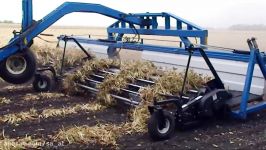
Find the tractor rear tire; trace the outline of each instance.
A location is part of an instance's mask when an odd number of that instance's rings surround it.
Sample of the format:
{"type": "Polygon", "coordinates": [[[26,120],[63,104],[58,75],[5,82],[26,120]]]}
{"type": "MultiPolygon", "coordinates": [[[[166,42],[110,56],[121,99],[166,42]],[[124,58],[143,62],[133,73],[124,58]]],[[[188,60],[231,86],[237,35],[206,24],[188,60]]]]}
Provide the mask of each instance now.
{"type": "Polygon", "coordinates": [[[148,122],[148,132],[151,138],[156,141],[169,139],[173,135],[176,128],[175,125],[175,119],[174,115],[167,111],[163,111],[163,114],[165,118],[165,126],[163,127],[159,127],[159,120],[156,113],[153,113],[151,117],[148,122]]]}
{"type": "Polygon", "coordinates": [[[22,84],[27,82],[31,80],[35,74],[36,70],[36,59],[34,54],[31,50],[27,48],[21,52],[19,52],[15,54],[10,56],[0,63],[0,77],[7,82],[13,84],[22,84]]]}

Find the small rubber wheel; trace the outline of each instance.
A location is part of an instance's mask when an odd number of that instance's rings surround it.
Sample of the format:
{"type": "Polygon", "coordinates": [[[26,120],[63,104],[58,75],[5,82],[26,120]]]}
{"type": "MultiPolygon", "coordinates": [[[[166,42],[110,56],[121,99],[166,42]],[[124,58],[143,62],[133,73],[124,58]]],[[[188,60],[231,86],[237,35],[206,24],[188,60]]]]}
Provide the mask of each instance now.
{"type": "Polygon", "coordinates": [[[3,80],[12,84],[22,84],[27,82],[32,79],[35,74],[36,68],[36,61],[34,53],[30,50],[28,49],[26,49],[21,52],[19,52],[11,56],[10,56],[0,63],[0,75],[3,80]]]}
{"type": "Polygon", "coordinates": [[[54,88],[55,84],[55,80],[51,77],[47,75],[40,75],[36,76],[33,82],[33,89],[37,92],[45,92],[52,91],[54,88]]]}
{"type": "Polygon", "coordinates": [[[109,60],[110,59],[115,59],[113,60],[118,59],[119,61],[120,57],[120,54],[118,50],[116,49],[118,48],[112,47],[108,47],[107,52],[109,60]]]}
{"type": "Polygon", "coordinates": [[[153,113],[151,117],[148,122],[148,132],[151,138],[156,141],[169,139],[174,133],[175,129],[175,119],[174,115],[167,111],[163,111],[164,117],[165,119],[164,126],[162,127],[159,126],[159,121],[156,113],[153,113]]]}

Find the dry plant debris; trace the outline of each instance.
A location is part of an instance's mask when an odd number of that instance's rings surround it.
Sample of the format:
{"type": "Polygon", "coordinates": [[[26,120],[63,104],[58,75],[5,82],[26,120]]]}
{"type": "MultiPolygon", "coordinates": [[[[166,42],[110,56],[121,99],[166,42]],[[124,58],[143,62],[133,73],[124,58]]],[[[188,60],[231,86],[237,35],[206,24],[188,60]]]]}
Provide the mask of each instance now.
{"type": "Polygon", "coordinates": [[[63,108],[59,109],[46,109],[42,111],[42,112],[39,116],[40,118],[44,118],[55,117],[64,116],[72,114],[75,114],[79,112],[93,112],[102,110],[106,108],[105,106],[95,103],[92,103],[88,104],[78,104],[74,106],[70,107],[63,108]]]}
{"type": "Polygon", "coordinates": [[[39,118],[46,118],[44,119],[51,117],[58,117],[60,116],[65,117],[67,115],[72,114],[76,114],[77,112],[74,108],[70,107],[72,108],[68,108],[54,109],[47,109],[43,110],[41,114],[40,113],[39,118]]]}
{"type": "Polygon", "coordinates": [[[77,126],[66,129],[62,128],[54,138],[57,141],[64,141],[69,143],[70,144],[76,143],[83,144],[98,144],[106,146],[115,146],[117,145],[116,141],[119,135],[122,135],[120,134],[115,133],[120,130],[120,127],[113,125],[107,124],[109,125],[104,125],[88,126],[84,125],[84,126],[77,127],[77,126]]]}
{"type": "MultiPolygon", "coordinates": [[[[61,63],[63,54],[63,50],[58,48],[59,49],[53,49],[46,46],[47,47],[41,47],[34,45],[33,49],[35,50],[36,55],[38,62],[39,60],[38,65],[40,66],[44,66],[51,65],[56,69],[57,73],[61,67],[61,63]]],[[[83,52],[78,50],[67,49],[64,62],[64,67],[67,68],[82,65],[83,61],[83,59],[85,56],[83,52]]]]}
{"type": "Polygon", "coordinates": [[[56,99],[61,98],[66,96],[65,94],[59,93],[39,93],[37,94],[27,94],[21,98],[24,99],[22,100],[29,101],[43,100],[46,99],[56,99]]]}
{"type": "Polygon", "coordinates": [[[18,125],[18,123],[30,120],[36,119],[38,116],[37,110],[35,109],[29,109],[31,110],[27,112],[23,112],[12,114],[8,114],[1,116],[0,117],[0,122],[5,123],[5,122],[11,124],[18,125]]]}
{"type": "MultiPolygon", "coordinates": [[[[136,61],[130,62],[122,62],[119,68],[120,72],[114,75],[107,75],[105,79],[102,83],[98,85],[99,92],[97,95],[97,99],[102,103],[107,106],[111,106],[115,104],[110,95],[112,93],[119,93],[122,87],[126,89],[127,83],[134,83],[134,79],[146,79],[148,80],[155,76],[157,77],[154,85],[144,88],[139,91],[141,95],[142,100],[141,105],[137,107],[130,111],[129,115],[131,122],[126,124],[129,132],[146,132],[146,127],[147,121],[149,117],[149,113],[147,107],[149,105],[151,105],[154,99],[159,100],[165,98],[164,94],[165,95],[173,95],[177,96],[180,94],[183,82],[184,76],[184,72],[179,72],[176,70],[167,70],[163,72],[157,68],[156,68],[154,64],[150,62],[136,61]]],[[[96,70],[99,69],[103,70],[109,68],[110,66],[107,60],[97,60],[97,59],[92,62],[88,62],[83,66],[81,70],[77,71],[68,82],[71,83],[71,88],[75,87],[75,82],[82,81],[96,70]]],[[[187,83],[185,87],[185,91],[192,89],[196,89],[205,84],[210,78],[197,73],[192,70],[190,70],[188,74],[187,83]]],[[[80,90],[79,88],[75,88],[75,91],[80,90]]]]}
{"type": "Polygon", "coordinates": [[[5,137],[4,132],[4,130],[2,136],[0,139],[0,149],[3,150],[14,150],[31,149],[38,149],[40,146],[44,145],[45,141],[41,139],[34,139],[30,136],[27,136],[23,138],[13,139],[12,139],[5,137]]]}
{"type": "Polygon", "coordinates": [[[11,100],[8,98],[4,97],[0,97],[0,105],[9,104],[11,103],[11,100]]]}
{"type": "MultiPolygon", "coordinates": [[[[143,103],[149,103],[153,101],[154,99],[159,100],[165,97],[162,95],[171,95],[178,96],[180,93],[182,88],[184,76],[184,72],[180,73],[176,71],[172,70],[163,73],[161,77],[155,82],[155,85],[146,88],[141,91],[140,91],[142,99],[143,99],[143,103]]],[[[201,74],[196,73],[192,70],[191,69],[188,73],[188,75],[187,82],[185,88],[185,92],[190,89],[197,89],[211,79],[207,76],[204,76],[201,74]]]]}
{"type": "Polygon", "coordinates": [[[143,133],[147,131],[147,123],[148,119],[150,116],[147,106],[148,105],[141,105],[143,106],[138,106],[135,108],[131,110],[130,110],[129,114],[130,122],[128,122],[125,126],[127,129],[128,134],[137,133],[143,133]]]}
{"type": "MultiPolygon", "coordinates": [[[[174,95],[178,96],[182,86],[184,76],[184,72],[178,72],[175,70],[169,70],[163,73],[159,72],[155,65],[149,62],[136,61],[132,62],[118,62],[113,60],[103,59],[94,59],[85,62],[82,67],[73,74],[67,76],[64,82],[64,90],[68,93],[77,93],[80,89],[76,85],[77,82],[84,82],[87,77],[99,70],[104,70],[113,67],[119,68],[121,70],[118,74],[106,76],[105,81],[97,86],[100,90],[96,98],[102,103],[107,106],[113,105],[115,102],[111,99],[110,93],[120,92],[121,88],[126,88],[127,83],[133,83],[135,79],[139,78],[142,79],[149,79],[153,76],[157,76],[158,78],[153,85],[140,90],[142,101],[141,105],[131,110],[130,111],[129,116],[131,121],[123,125],[124,131],[120,130],[121,134],[126,131],[126,133],[145,132],[148,118],[149,118],[149,113],[147,108],[153,101],[155,99],[159,100],[164,98],[164,95],[174,95]]],[[[66,140],[70,143],[76,142],[79,143],[94,143],[97,139],[99,143],[105,145],[116,145],[115,138],[114,141],[102,139],[104,137],[95,137],[95,133],[102,135],[108,134],[107,139],[115,133],[120,131],[115,130],[119,127],[117,127],[106,131],[106,126],[99,125],[94,127],[82,126],[60,131],[57,137],[62,140],[66,140]],[[105,133],[99,133],[100,131],[105,133]]],[[[188,81],[185,90],[192,89],[196,89],[206,83],[209,79],[208,77],[198,74],[191,70],[188,75],[188,81]]],[[[56,109],[48,109],[42,112],[42,116],[45,118],[52,116],[62,116],[75,113],[77,109],[75,108],[64,108],[60,110],[56,109]]],[[[47,56],[52,57],[49,53],[41,52],[47,56]]],[[[68,62],[75,64],[72,60],[68,62]]],[[[52,58],[54,60],[58,60],[58,58],[52,58]]],[[[51,60],[47,61],[47,63],[51,60]]]]}
{"type": "Polygon", "coordinates": [[[92,74],[96,71],[101,69],[103,70],[111,67],[118,67],[120,66],[120,62],[116,60],[104,59],[99,59],[101,60],[95,59],[91,59],[93,60],[86,61],[81,68],[77,70],[74,74],[68,75],[65,79],[63,85],[63,91],[69,94],[72,94],[78,92],[79,90],[76,85],[76,82],[84,82],[85,78],[92,74]]]}
{"type": "MultiPolygon", "coordinates": [[[[142,103],[131,111],[129,115],[132,122],[129,124],[131,129],[132,130],[136,132],[146,132],[147,124],[148,119],[150,115],[148,109],[147,109],[149,105],[151,105],[154,99],[159,100],[164,98],[163,94],[164,95],[173,95],[178,96],[180,93],[182,87],[184,75],[184,73],[179,73],[173,70],[172,71],[168,71],[164,73],[163,74],[156,82],[153,86],[148,87],[140,91],[142,100],[142,103]]],[[[210,79],[208,76],[204,76],[200,74],[198,74],[191,70],[188,74],[187,85],[186,83],[185,91],[191,89],[196,89],[205,84],[210,79]]]]}
{"type": "Polygon", "coordinates": [[[111,75],[107,76],[103,83],[99,84],[98,89],[99,87],[100,91],[97,96],[97,98],[107,105],[112,105],[114,102],[111,98],[109,94],[115,92],[119,92],[121,89],[126,87],[127,83],[132,83],[136,79],[140,78],[141,79],[149,79],[149,77],[156,74],[156,66],[149,62],[134,61],[123,63],[122,63],[119,74],[111,75]]]}
{"type": "Polygon", "coordinates": [[[44,109],[42,112],[38,113],[36,109],[31,109],[30,111],[4,115],[2,116],[0,116],[0,122],[5,123],[17,125],[22,122],[35,120],[44,118],[45,119],[52,117],[63,117],[67,115],[75,114],[81,112],[93,112],[102,110],[106,108],[105,106],[95,103],[89,103],[87,104],[77,104],[73,106],[63,108],[51,109],[44,109]]]}

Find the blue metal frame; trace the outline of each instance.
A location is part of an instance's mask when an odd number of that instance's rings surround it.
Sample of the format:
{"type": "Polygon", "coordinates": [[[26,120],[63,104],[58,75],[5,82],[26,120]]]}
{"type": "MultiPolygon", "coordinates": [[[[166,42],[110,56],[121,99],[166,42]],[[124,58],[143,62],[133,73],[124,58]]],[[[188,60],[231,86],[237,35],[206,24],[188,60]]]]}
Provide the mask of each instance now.
{"type": "Polygon", "coordinates": [[[33,21],[33,11],[32,0],[23,0],[22,3],[23,14],[22,23],[22,31],[26,31],[27,28],[32,25],[33,21]]]}
{"type": "MultiPolygon", "coordinates": [[[[188,55],[188,53],[186,49],[181,47],[177,47],[154,45],[139,43],[126,43],[118,41],[114,42],[114,41],[111,42],[94,39],[91,39],[79,37],[75,37],[75,39],[76,39],[81,43],[91,44],[100,45],[117,48],[121,48],[131,50],[144,51],[149,51],[160,52],[164,53],[177,54],[188,55]]],[[[222,51],[206,49],[205,51],[208,57],[213,58],[228,60],[239,61],[245,62],[249,62],[249,55],[245,54],[240,54],[234,53],[230,51],[222,51]]],[[[201,56],[199,52],[195,51],[193,55],[196,56],[201,56]]],[[[263,62],[266,57],[264,54],[261,54],[261,58],[263,62]]],[[[58,38],[61,39],[64,37],[62,36],[58,38]]]]}
{"type": "MultiPolygon", "coordinates": [[[[147,50],[168,53],[181,54],[188,55],[187,51],[183,48],[167,47],[155,45],[149,45],[141,43],[125,43],[121,42],[122,38],[125,34],[141,34],[148,35],[171,36],[179,37],[186,46],[190,45],[189,37],[193,37],[200,38],[200,44],[207,44],[208,31],[194,24],[172,14],[163,12],[163,13],[128,14],[97,4],[69,2],[64,3],[45,17],[37,22],[33,21],[32,0],[22,0],[23,8],[23,12],[22,29],[20,34],[16,34],[13,39],[11,39],[8,45],[0,49],[0,61],[1,61],[20,50],[22,50],[31,45],[33,39],[65,15],[74,12],[97,13],[119,20],[108,28],[108,34],[109,40],[115,40],[112,42],[106,42],[98,40],[78,39],[80,41],[119,48],[122,48],[138,50],[147,50]],[[158,27],[158,17],[163,17],[165,21],[163,29],[158,27]],[[175,28],[171,28],[171,20],[175,20],[176,24],[175,28]],[[131,27],[136,25],[134,32],[128,25],[131,27]],[[114,38],[113,34],[119,34],[114,38]]],[[[251,49],[250,54],[238,54],[231,52],[211,50],[206,50],[207,55],[212,58],[225,59],[239,61],[249,62],[242,100],[240,106],[240,110],[232,112],[232,115],[239,118],[245,119],[248,113],[255,112],[266,108],[266,103],[260,103],[249,108],[247,104],[255,65],[257,62],[266,80],[266,71],[265,64],[266,58],[264,53],[260,53],[258,48],[255,45],[251,46],[249,45],[251,49]]],[[[200,55],[196,51],[194,55],[200,55]]]]}
{"type": "MultiPolygon", "coordinates": [[[[32,5],[32,0],[23,0],[23,12],[22,31],[24,31],[20,35],[16,35],[10,42],[7,46],[1,49],[0,54],[0,61],[9,56],[17,51],[26,47],[29,41],[30,41],[58,20],[65,15],[74,12],[86,12],[97,13],[113,18],[117,19],[118,21],[109,27],[108,30],[109,39],[111,38],[117,41],[121,41],[124,34],[136,34],[132,29],[127,27],[127,24],[132,24],[139,25],[139,28],[136,30],[141,34],[150,35],[173,36],[180,37],[183,43],[190,43],[187,37],[197,37],[201,39],[201,43],[203,44],[207,42],[208,31],[184,19],[169,13],[150,13],[128,14],[97,4],[82,3],[68,2],[64,3],[52,12],[45,17],[39,21],[35,25],[33,24],[32,5]],[[159,26],[157,21],[159,17],[165,18],[165,27],[162,29],[157,27],[159,26]],[[176,26],[174,29],[170,27],[171,19],[176,21],[176,26]],[[116,39],[110,35],[114,33],[119,33],[116,39]],[[183,28],[185,25],[186,29],[183,28]],[[33,28],[29,27],[33,26],[33,28]]],[[[126,43],[122,45],[125,48],[141,49],[170,53],[183,54],[187,54],[184,48],[166,47],[150,45],[126,43]]],[[[248,62],[249,60],[249,55],[241,54],[236,54],[228,51],[206,50],[209,57],[213,58],[234,60],[248,62]]],[[[265,55],[261,53],[262,58],[260,60],[261,62],[265,61],[265,55]]],[[[117,47],[121,47],[121,43],[113,44],[113,46],[117,47]]],[[[100,42],[99,44],[105,44],[100,42]]]]}
{"type": "Polygon", "coordinates": [[[98,4],[83,3],[71,2],[66,2],[47,15],[47,16],[35,23],[33,21],[32,16],[32,0],[23,0],[23,14],[22,29],[22,33],[18,35],[15,35],[8,45],[2,48],[1,47],[0,56],[0,61],[13,54],[20,50],[22,50],[29,45],[33,39],[46,29],[52,25],[61,18],[67,14],[69,14],[75,12],[96,13],[104,15],[121,21],[131,23],[133,24],[146,26],[151,25],[151,20],[136,17],[136,16],[129,14],[124,13],[114,9],[98,4]]]}
{"type": "MultiPolygon", "coordinates": [[[[244,88],[242,94],[242,98],[240,106],[240,109],[236,111],[232,111],[232,116],[238,118],[242,119],[246,119],[247,115],[250,113],[257,112],[261,110],[266,109],[266,102],[261,102],[257,104],[250,106],[248,106],[248,102],[249,98],[251,85],[252,83],[254,68],[256,63],[258,64],[265,79],[266,79],[266,68],[264,60],[262,54],[256,46],[251,43],[251,41],[248,41],[250,49],[249,62],[246,77],[244,88]]],[[[253,42],[255,42],[254,40],[253,38],[253,42]]]]}
{"type": "Polygon", "coordinates": [[[132,14],[137,17],[150,20],[152,24],[150,25],[145,26],[141,25],[138,27],[136,27],[136,31],[131,28],[130,23],[128,26],[126,22],[120,20],[108,27],[107,32],[108,30],[109,39],[115,40],[114,39],[113,34],[136,34],[137,31],[139,33],[137,34],[146,35],[152,35],[167,36],[171,36],[180,37],[182,41],[186,44],[189,37],[193,37],[201,39],[200,40],[200,44],[207,44],[208,31],[207,30],[192,23],[184,19],[174,15],[170,13],[162,12],[164,13],[150,13],[132,14]],[[158,18],[164,18],[164,26],[159,28],[158,23],[158,18]],[[175,20],[176,26],[171,26],[171,20],[175,20]]]}
{"type": "MultiPolygon", "coordinates": [[[[259,66],[265,79],[266,79],[266,73],[265,54],[260,52],[258,48],[249,43],[250,47],[250,54],[236,54],[232,52],[217,52],[209,50],[205,50],[206,55],[211,58],[225,59],[228,60],[241,61],[248,62],[248,65],[246,77],[244,88],[242,92],[242,97],[239,110],[233,111],[231,112],[232,116],[238,118],[242,119],[246,119],[247,115],[247,114],[260,111],[261,110],[266,109],[266,102],[261,102],[257,104],[252,106],[248,106],[248,103],[253,76],[254,68],[256,64],[256,62],[259,66]]],[[[154,45],[150,45],[139,43],[138,44],[134,43],[127,43],[116,41],[118,42],[110,41],[89,39],[87,38],[75,37],[76,40],[81,43],[93,44],[106,46],[111,47],[129,49],[127,50],[131,50],[144,51],[142,50],[149,51],[177,54],[188,55],[188,51],[187,50],[183,48],[179,48],[162,46],[154,45]]],[[[193,55],[197,56],[201,56],[201,55],[198,51],[194,51],[193,55]]],[[[58,38],[63,40],[64,35],[58,38]]]]}

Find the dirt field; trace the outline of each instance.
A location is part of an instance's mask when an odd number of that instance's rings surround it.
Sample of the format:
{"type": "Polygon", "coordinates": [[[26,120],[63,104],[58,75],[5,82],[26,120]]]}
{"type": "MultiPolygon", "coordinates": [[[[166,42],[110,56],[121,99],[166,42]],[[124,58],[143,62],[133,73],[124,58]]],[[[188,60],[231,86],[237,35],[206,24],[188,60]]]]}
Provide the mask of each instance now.
{"type": "MultiPolygon", "coordinates": [[[[166,141],[156,142],[152,141],[146,133],[142,134],[124,135],[118,139],[118,149],[249,149],[253,148],[260,149],[265,149],[266,141],[265,139],[266,135],[266,120],[265,111],[248,117],[250,119],[244,122],[233,120],[211,120],[204,123],[199,126],[193,126],[182,131],[177,131],[175,135],[172,139],[166,141]]],[[[99,124],[113,124],[118,125],[126,121],[126,110],[124,109],[114,107],[95,112],[87,111],[61,116],[54,116],[46,118],[28,118],[28,120],[13,124],[7,122],[3,123],[0,123],[0,127],[3,131],[3,133],[6,138],[13,139],[23,138],[27,135],[34,139],[41,139],[46,142],[41,144],[41,148],[52,149],[98,149],[102,148],[109,149],[112,147],[96,144],[85,144],[81,143],[77,144],[68,144],[66,141],[62,142],[54,142],[53,137],[63,128],[68,128],[74,126],[80,126],[84,125],[93,126],[99,124]]],[[[60,109],[73,106],[79,104],[91,104],[94,102],[88,97],[71,97],[63,95],[58,96],[41,96],[37,93],[34,93],[30,87],[21,87],[1,89],[0,93],[1,97],[6,97],[11,101],[7,104],[1,104],[0,111],[1,116],[11,114],[30,111],[31,109],[35,109],[39,112],[43,112],[47,109],[60,109]],[[39,99],[30,99],[30,95],[39,97],[39,99]]],[[[30,144],[36,144],[33,139],[30,144]]],[[[56,95],[56,93],[51,94],[56,95]]]]}
{"type": "MultiPolygon", "coordinates": [[[[60,131],[72,127],[79,127],[85,125],[91,127],[100,124],[108,124],[119,125],[127,122],[127,109],[120,106],[100,109],[96,112],[91,108],[82,109],[78,111],[73,111],[67,114],[68,108],[72,108],[78,105],[85,105],[94,106],[96,102],[89,96],[85,97],[75,96],[68,96],[59,92],[51,93],[37,93],[33,91],[31,85],[13,86],[6,84],[0,90],[0,127],[2,134],[0,137],[0,148],[3,140],[12,144],[21,144],[19,140],[30,137],[29,147],[36,144],[38,148],[49,149],[141,149],[219,149],[266,149],[266,111],[251,115],[248,120],[244,122],[231,119],[221,120],[212,120],[204,122],[201,125],[193,126],[182,131],[177,131],[174,137],[169,140],[159,142],[155,142],[150,139],[147,133],[135,134],[126,134],[118,138],[117,142],[117,146],[110,146],[97,143],[91,143],[87,144],[84,142],[71,144],[67,141],[58,140],[57,136],[60,131]],[[44,113],[56,109],[64,111],[55,113],[44,113]],[[18,118],[16,114],[20,115],[18,118]],[[38,141],[40,138],[41,142],[38,141]]],[[[246,38],[253,36],[258,38],[261,49],[266,49],[266,35],[266,31],[223,31],[211,30],[209,34],[209,44],[242,49],[247,49],[246,42],[246,38]]],[[[56,35],[55,37],[48,37],[49,40],[55,41],[57,35],[64,34],[74,35],[94,34],[101,35],[106,33],[102,28],[70,28],[54,27],[44,32],[47,33],[52,33],[56,35]]],[[[12,35],[10,33],[15,29],[19,30],[17,25],[2,25],[0,27],[0,45],[3,46],[12,35]]],[[[56,43],[48,44],[38,39],[34,43],[41,46],[55,47],[56,43]]]]}

